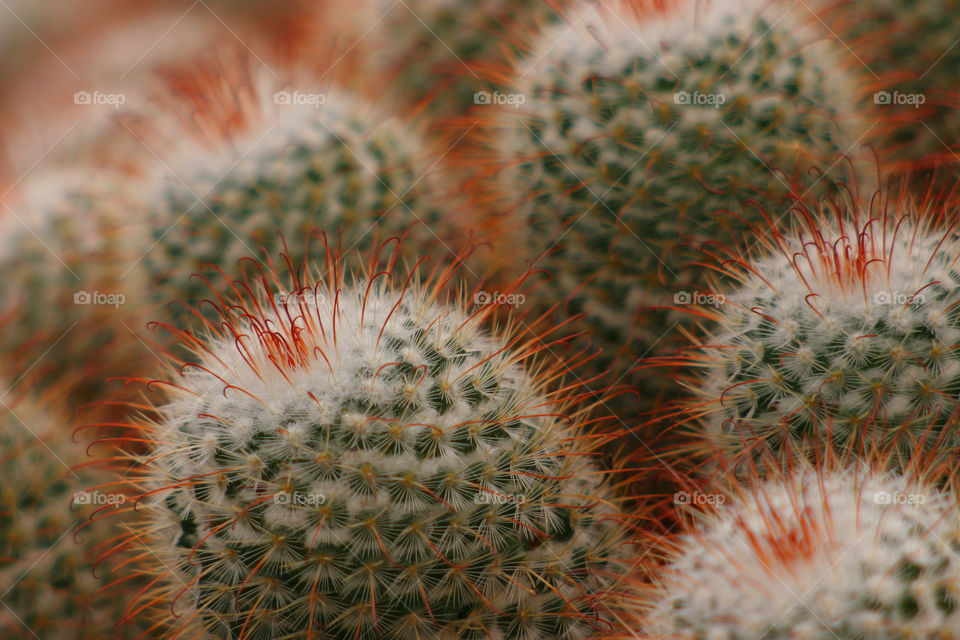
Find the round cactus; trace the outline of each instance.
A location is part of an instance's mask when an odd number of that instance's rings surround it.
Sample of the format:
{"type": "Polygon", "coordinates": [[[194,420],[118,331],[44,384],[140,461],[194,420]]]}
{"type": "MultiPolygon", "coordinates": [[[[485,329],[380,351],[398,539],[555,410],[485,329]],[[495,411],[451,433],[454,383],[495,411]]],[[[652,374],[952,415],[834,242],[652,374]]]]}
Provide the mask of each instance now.
{"type": "Polygon", "coordinates": [[[211,266],[232,270],[243,256],[257,256],[263,250],[276,256],[286,245],[293,254],[301,254],[306,240],[317,231],[326,231],[335,242],[340,232],[343,249],[368,248],[392,236],[401,236],[412,230],[422,244],[430,243],[445,229],[435,202],[442,188],[435,184],[431,166],[423,162],[423,140],[396,118],[383,116],[375,108],[338,91],[284,88],[261,69],[235,69],[225,64],[223,86],[201,82],[199,102],[205,103],[207,121],[200,125],[207,139],[172,153],[160,182],[160,192],[152,200],[151,236],[143,252],[156,300],[165,304],[179,300],[195,306],[208,291],[192,274],[211,271],[211,266]]]}
{"type": "MultiPolygon", "coordinates": [[[[76,373],[102,370],[99,365],[107,359],[116,364],[135,350],[110,350],[118,333],[126,334],[116,310],[127,302],[132,302],[140,290],[135,273],[124,279],[127,236],[123,222],[132,200],[123,175],[93,167],[70,170],[61,167],[58,171],[33,174],[17,187],[17,196],[3,206],[0,223],[0,265],[5,275],[0,294],[1,347],[5,355],[5,376],[18,377],[28,372],[37,382],[65,381],[64,371],[76,373]]],[[[78,392],[102,380],[103,375],[79,375],[67,376],[78,392]]]]}
{"type": "Polygon", "coordinates": [[[0,462],[7,471],[0,477],[0,586],[0,636],[7,638],[22,637],[83,640],[101,639],[122,615],[125,603],[99,596],[98,591],[103,585],[94,574],[93,565],[113,531],[102,522],[89,527],[88,516],[80,505],[123,501],[121,494],[83,492],[98,476],[91,470],[72,470],[71,466],[82,460],[83,448],[72,442],[57,411],[46,408],[36,401],[24,401],[5,409],[0,418],[0,462]]]}
{"type": "Polygon", "coordinates": [[[939,158],[953,164],[960,134],[960,122],[957,117],[958,68],[960,64],[960,50],[955,46],[960,32],[954,17],[960,10],[960,3],[955,0],[851,0],[843,2],[819,0],[815,6],[825,25],[849,46],[850,67],[866,79],[865,107],[881,125],[873,129],[871,140],[886,152],[883,160],[898,162],[915,169],[931,168],[939,158]]]}
{"type": "Polygon", "coordinates": [[[142,459],[139,507],[147,517],[132,541],[145,547],[136,557],[166,582],[143,600],[176,611],[178,631],[201,629],[220,638],[582,638],[603,622],[598,607],[614,571],[623,529],[609,489],[589,460],[589,445],[578,437],[578,417],[545,386],[558,373],[546,366],[537,377],[520,366],[527,356],[508,335],[487,332],[480,326],[493,307],[473,311],[445,299],[442,287],[452,272],[424,282],[414,275],[403,288],[383,277],[352,278],[334,261],[330,279],[271,291],[254,284],[240,300],[228,296],[220,308],[223,329],[185,338],[200,358],[171,384],[172,397],[157,408],[159,420],[144,427],[156,446],[142,459]]]}
{"type": "MultiPolygon", "coordinates": [[[[867,218],[843,204],[839,217],[815,219],[812,232],[797,232],[772,240],[764,257],[731,264],[722,273],[737,283],[734,290],[717,293],[718,305],[705,312],[710,322],[705,344],[685,361],[699,370],[691,386],[699,394],[690,409],[710,446],[728,460],[746,460],[753,453],[830,451],[855,454],[880,446],[908,461],[921,452],[955,457],[960,438],[957,428],[957,397],[960,392],[960,355],[953,347],[960,338],[960,246],[952,235],[915,216],[867,218]]],[[[905,201],[891,206],[908,207],[905,201]]]]}
{"type": "Polygon", "coordinates": [[[624,375],[638,358],[660,342],[677,319],[661,313],[637,313],[641,308],[675,304],[700,278],[695,270],[683,269],[693,254],[684,248],[724,237],[737,244],[752,236],[746,223],[764,220],[756,206],[743,207],[749,200],[766,208],[793,188],[819,192],[833,182],[806,171],[817,161],[826,168],[855,143],[845,135],[852,103],[837,72],[834,47],[787,8],[759,0],[743,2],[684,3],[635,24],[628,16],[606,16],[598,9],[580,9],[577,22],[548,29],[515,75],[514,87],[503,90],[524,98],[523,105],[499,110],[494,135],[499,167],[493,187],[513,210],[505,221],[506,232],[524,240],[535,264],[550,274],[556,286],[542,287],[544,305],[567,301],[570,312],[583,314],[597,343],[605,347],[596,364],[624,375]]]}
{"type": "Polygon", "coordinates": [[[648,637],[681,640],[735,640],[745,638],[793,638],[809,640],[916,638],[954,638],[960,625],[960,559],[955,552],[960,545],[960,523],[955,498],[899,476],[886,476],[860,472],[806,472],[746,490],[708,517],[668,553],[669,569],[662,575],[644,621],[648,637]]]}

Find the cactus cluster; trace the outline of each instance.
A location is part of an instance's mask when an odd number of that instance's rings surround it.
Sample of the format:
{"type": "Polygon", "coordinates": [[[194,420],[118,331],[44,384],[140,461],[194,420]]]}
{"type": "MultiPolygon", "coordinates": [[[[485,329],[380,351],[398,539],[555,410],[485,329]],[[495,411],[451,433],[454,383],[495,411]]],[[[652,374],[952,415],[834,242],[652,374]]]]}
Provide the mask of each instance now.
{"type": "Polygon", "coordinates": [[[744,491],[704,520],[668,553],[668,564],[643,621],[647,638],[734,640],[745,638],[803,638],[807,640],[914,638],[955,638],[960,624],[957,600],[960,595],[960,520],[954,497],[903,477],[854,471],[818,473],[808,470],[744,491]]]}
{"type": "MultiPolygon", "coordinates": [[[[556,26],[540,35],[526,62],[521,62],[512,91],[526,98],[522,108],[501,109],[493,126],[502,169],[496,173],[496,186],[513,212],[506,219],[511,237],[518,227],[530,260],[550,274],[556,286],[544,287],[549,304],[568,301],[570,313],[583,313],[596,341],[605,348],[597,364],[606,367],[617,361],[628,366],[662,340],[675,320],[664,313],[638,313],[643,307],[674,304],[673,296],[699,283],[698,274],[684,269],[694,253],[685,250],[709,240],[743,241],[750,236],[748,223],[763,221],[759,208],[771,209],[814,164],[827,167],[854,144],[847,131],[853,115],[842,78],[836,77],[837,51],[803,23],[802,16],[766,2],[685,3],[639,23],[624,15],[606,15],[598,8],[573,11],[578,21],[556,26]]],[[[813,176],[801,189],[825,189],[832,181],[813,176]]]]}
{"type": "Polygon", "coordinates": [[[248,299],[230,299],[219,309],[225,330],[192,341],[201,355],[197,365],[171,381],[176,390],[147,430],[157,445],[141,462],[139,507],[148,515],[136,540],[137,556],[163,575],[163,585],[143,598],[176,608],[184,630],[196,626],[218,638],[425,638],[586,638],[603,624],[599,609],[619,557],[623,534],[611,491],[589,459],[589,449],[541,381],[523,368],[524,353],[513,350],[510,336],[492,334],[482,327],[483,316],[443,300],[438,287],[414,279],[407,288],[385,279],[340,274],[296,289],[251,289],[248,299]]]}
{"type": "MultiPolygon", "coordinates": [[[[941,184],[918,194],[908,175],[874,188],[864,176],[942,162],[951,141],[952,0],[817,0],[808,6],[786,0],[433,0],[269,3],[187,2],[152,11],[126,0],[96,0],[82,20],[64,10],[49,61],[26,73],[0,62],[0,87],[34,111],[25,117],[14,100],[0,106],[0,378],[12,380],[21,401],[0,404],[0,636],[83,640],[97,638],[263,640],[610,640],[623,637],[679,640],[960,638],[960,473],[960,270],[953,195],[941,184]],[[130,47],[170,12],[181,19],[127,65],[130,47]],[[79,121],[37,159],[22,151],[78,116],[79,121]],[[898,97],[863,104],[870,90],[925,93],[920,109],[898,97]],[[866,170],[859,146],[873,144],[878,171],[866,170]],[[85,93],[61,106],[53,97],[82,84],[85,93]],[[63,85],[46,81],[57,64],[71,71],[63,85]]],[[[14,38],[0,8],[3,53],[40,50],[14,38]]]]}

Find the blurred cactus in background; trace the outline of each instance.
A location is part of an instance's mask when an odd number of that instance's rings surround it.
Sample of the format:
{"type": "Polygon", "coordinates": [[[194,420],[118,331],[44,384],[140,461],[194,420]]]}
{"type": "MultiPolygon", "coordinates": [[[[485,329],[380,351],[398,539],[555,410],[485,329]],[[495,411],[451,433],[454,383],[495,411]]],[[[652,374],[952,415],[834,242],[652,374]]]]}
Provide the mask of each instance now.
{"type": "Polygon", "coordinates": [[[413,240],[401,246],[422,248],[454,235],[444,229],[453,213],[442,215],[439,205],[445,186],[437,179],[437,166],[415,127],[339,89],[285,84],[270,75],[271,70],[257,63],[224,60],[211,65],[211,77],[200,78],[198,89],[186,95],[182,120],[156,122],[154,135],[169,135],[186,141],[170,150],[151,179],[149,230],[141,249],[154,300],[162,304],[178,301],[198,306],[208,288],[191,274],[233,269],[243,256],[257,257],[263,251],[277,256],[283,248],[294,259],[302,258],[306,241],[320,232],[327,232],[332,243],[341,244],[344,250],[369,249],[390,237],[412,236],[413,240]],[[207,109],[199,114],[189,107],[194,100],[207,109]]]}
{"type": "MultiPolygon", "coordinates": [[[[863,107],[880,124],[871,132],[870,141],[885,150],[885,162],[892,170],[921,172],[956,163],[960,125],[956,110],[960,103],[960,49],[956,46],[960,30],[954,17],[960,10],[960,2],[952,0],[819,0],[813,4],[825,26],[847,45],[848,66],[862,77],[863,107]]],[[[954,172],[942,167],[940,178],[949,183],[954,172]]]]}
{"type": "Polygon", "coordinates": [[[129,366],[138,349],[124,349],[117,344],[128,336],[117,310],[127,304],[134,306],[143,289],[135,276],[123,280],[126,263],[122,260],[131,241],[124,228],[134,200],[125,175],[121,173],[82,167],[71,170],[63,167],[56,171],[38,171],[18,184],[16,192],[0,218],[0,268],[5,273],[0,295],[0,347],[4,354],[4,374],[15,382],[27,376],[33,385],[67,387],[81,405],[100,396],[105,378],[114,373],[113,367],[129,366]]]}
{"type": "Polygon", "coordinates": [[[502,64],[517,52],[517,43],[523,35],[559,19],[557,7],[566,4],[566,0],[533,0],[520,4],[506,0],[411,0],[407,3],[388,0],[372,0],[371,14],[376,17],[375,31],[370,35],[379,42],[374,46],[371,67],[385,78],[387,90],[401,103],[425,110],[435,117],[462,116],[487,93],[493,89],[488,70],[502,64]]]}
{"type": "MultiPolygon", "coordinates": [[[[123,616],[126,603],[106,597],[98,590],[102,586],[91,565],[108,547],[114,532],[106,523],[88,523],[87,518],[95,508],[124,502],[124,494],[97,489],[85,493],[82,488],[110,482],[111,476],[91,468],[70,468],[84,461],[83,447],[71,441],[65,426],[68,420],[56,401],[45,397],[41,399],[28,398],[4,407],[0,420],[0,458],[4,471],[0,479],[0,595],[4,605],[0,610],[0,636],[5,638],[28,637],[60,639],[93,640],[106,637],[123,616]]],[[[124,637],[134,638],[144,630],[136,625],[124,629],[124,637]]]]}
{"type": "Polygon", "coordinates": [[[763,222],[763,212],[794,189],[825,193],[833,181],[807,171],[815,165],[830,169],[856,142],[845,134],[853,113],[845,79],[835,74],[836,46],[806,25],[802,15],[762,2],[701,4],[685,2],[641,21],[582,5],[570,12],[570,23],[548,29],[518,68],[510,92],[524,103],[497,111],[492,144],[500,156],[500,169],[491,178],[510,212],[505,221],[506,243],[516,240],[531,263],[547,271],[553,284],[540,288],[543,306],[566,302],[568,314],[582,313],[601,354],[595,365],[613,370],[612,380],[641,381],[631,370],[640,358],[664,347],[678,318],[665,312],[641,313],[647,307],[677,304],[676,295],[696,290],[703,276],[686,267],[696,253],[686,249],[710,241],[749,244],[751,223],[763,222]]]}

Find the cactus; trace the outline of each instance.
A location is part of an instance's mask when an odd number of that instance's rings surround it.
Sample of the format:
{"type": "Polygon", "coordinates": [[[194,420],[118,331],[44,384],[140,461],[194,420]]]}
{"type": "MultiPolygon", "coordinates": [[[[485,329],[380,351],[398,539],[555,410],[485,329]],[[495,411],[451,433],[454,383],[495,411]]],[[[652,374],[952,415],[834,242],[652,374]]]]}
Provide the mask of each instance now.
{"type": "Polygon", "coordinates": [[[809,470],[750,489],[740,489],[732,500],[710,515],[668,552],[669,569],[662,575],[644,621],[649,638],[732,640],[746,638],[802,638],[808,640],[915,638],[953,638],[960,627],[960,611],[956,606],[960,593],[960,526],[955,497],[903,477],[858,471],[814,472],[809,470]]]}
{"type": "Polygon", "coordinates": [[[675,304],[673,297],[694,289],[701,276],[684,266],[692,258],[687,246],[724,238],[740,245],[753,237],[743,219],[762,222],[758,208],[768,208],[793,185],[819,192],[832,182],[803,173],[819,159],[829,169],[832,157],[847,152],[854,141],[846,136],[852,101],[836,71],[834,44],[821,40],[795,13],[764,1],[684,3],[639,22],[581,7],[572,23],[547,30],[517,72],[511,92],[526,99],[520,108],[501,108],[491,136],[499,155],[493,189],[513,210],[504,223],[508,234],[522,237],[535,264],[551,274],[555,286],[541,287],[541,306],[567,301],[570,313],[583,313],[595,341],[604,348],[596,366],[614,368],[615,377],[626,376],[637,359],[659,343],[679,319],[664,312],[638,313],[641,308],[675,304]],[[742,208],[749,199],[763,206],[742,208]]]}
{"type": "Polygon", "coordinates": [[[141,461],[138,506],[147,515],[132,539],[138,560],[165,583],[143,596],[143,607],[153,603],[176,611],[174,634],[203,631],[220,638],[582,638],[601,622],[597,608],[615,566],[622,528],[610,491],[587,457],[589,446],[578,437],[579,416],[545,384],[558,373],[548,367],[529,374],[521,364],[541,343],[518,348],[517,338],[481,328],[493,307],[470,311],[447,298],[444,287],[452,271],[422,280],[416,274],[402,287],[389,276],[354,277],[336,260],[328,263],[330,278],[276,289],[248,283],[239,299],[223,293],[219,320],[201,336],[182,334],[200,359],[170,383],[172,396],[157,408],[159,419],[142,427],[156,445],[141,461]]]}
{"type": "Polygon", "coordinates": [[[82,461],[83,448],[71,442],[62,425],[64,421],[50,402],[30,399],[5,408],[0,418],[0,462],[5,470],[0,479],[0,559],[0,637],[33,637],[56,640],[92,640],[106,637],[107,630],[122,616],[124,603],[98,596],[98,589],[103,586],[94,574],[93,564],[112,531],[104,522],[89,526],[86,514],[75,505],[95,502],[83,499],[94,494],[110,500],[123,500],[121,495],[81,493],[82,489],[95,483],[96,472],[89,469],[72,470],[71,466],[82,461]]]}
{"type": "MultiPolygon", "coordinates": [[[[220,67],[225,79],[214,76],[225,88],[209,81],[197,91],[210,112],[199,144],[186,144],[163,164],[177,169],[163,172],[151,217],[151,236],[143,252],[149,279],[156,283],[155,300],[164,304],[179,300],[195,306],[207,291],[205,286],[190,275],[211,271],[211,265],[231,271],[241,257],[258,255],[261,250],[275,256],[286,244],[295,259],[312,233],[325,230],[332,238],[342,231],[343,249],[368,248],[389,237],[412,231],[420,244],[431,243],[445,228],[436,204],[443,187],[434,183],[433,168],[424,161],[422,140],[396,118],[384,116],[371,106],[337,90],[308,90],[283,87],[254,64],[235,70],[228,61],[220,67]],[[237,113],[218,114],[218,100],[237,113]]],[[[160,123],[160,131],[178,130],[174,125],[160,123]]]]}
{"type": "Polygon", "coordinates": [[[0,293],[1,332],[0,347],[5,355],[4,374],[13,378],[29,372],[32,380],[45,386],[64,380],[75,386],[74,392],[84,396],[101,382],[102,363],[120,366],[139,349],[112,349],[118,333],[127,335],[116,309],[125,303],[134,303],[139,291],[136,274],[123,278],[126,235],[122,222],[132,201],[125,177],[113,171],[91,167],[65,169],[28,176],[18,187],[17,197],[4,204],[5,211],[0,226],[0,266],[5,274],[0,293]]]}
{"type": "Polygon", "coordinates": [[[752,453],[835,452],[854,454],[881,446],[904,463],[926,454],[955,458],[960,438],[957,429],[957,394],[960,387],[960,355],[952,347],[960,337],[960,272],[957,268],[960,247],[949,231],[938,230],[931,213],[912,208],[908,199],[890,205],[902,218],[883,215],[873,217],[849,202],[810,218],[812,230],[775,237],[760,258],[729,264],[722,274],[737,286],[717,293],[721,304],[707,312],[709,320],[703,346],[682,361],[698,370],[691,385],[698,395],[688,409],[708,447],[730,461],[745,461],[752,453]]]}
{"type": "Polygon", "coordinates": [[[960,52],[955,45],[960,33],[954,17],[960,9],[960,3],[955,0],[851,0],[843,2],[820,0],[814,6],[826,26],[850,47],[850,66],[867,80],[864,107],[880,125],[873,130],[871,141],[886,152],[884,160],[896,170],[898,165],[916,169],[929,169],[940,161],[954,163],[960,129],[956,115],[958,79],[956,70],[960,64],[960,52]]]}
{"type": "Polygon", "coordinates": [[[396,100],[412,105],[424,104],[431,115],[438,116],[463,115],[478,100],[476,94],[493,88],[483,68],[505,64],[509,50],[517,48],[509,44],[522,34],[558,20],[557,3],[546,0],[532,0],[522,6],[508,0],[414,0],[400,4],[389,0],[374,0],[371,12],[376,14],[377,33],[384,47],[374,47],[371,52],[375,67],[390,78],[390,89],[396,100]]]}

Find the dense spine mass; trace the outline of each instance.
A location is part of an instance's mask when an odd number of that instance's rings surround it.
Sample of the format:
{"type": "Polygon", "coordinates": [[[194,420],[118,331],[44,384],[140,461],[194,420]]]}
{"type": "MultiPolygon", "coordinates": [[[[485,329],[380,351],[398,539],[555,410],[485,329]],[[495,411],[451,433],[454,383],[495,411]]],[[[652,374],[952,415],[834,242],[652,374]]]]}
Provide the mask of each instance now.
{"type": "MultiPolygon", "coordinates": [[[[423,154],[424,144],[415,131],[395,117],[382,115],[374,106],[341,91],[284,87],[256,68],[226,82],[241,106],[234,118],[243,123],[239,136],[235,131],[203,148],[188,144],[175,151],[159,173],[143,263],[156,286],[153,291],[158,302],[165,304],[175,301],[198,305],[208,289],[193,273],[209,274],[218,268],[231,272],[242,257],[287,252],[301,258],[305,242],[314,234],[325,233],[346,251],[356,248],[365,250],[390,237],[412,233],[417,240],[405,246],[426,245],[445,232],[437,201],[443,192],[423,154]]],[[[205,100],[215,104],[222,86],[204,86],[199,90],[205,100]]]]}
{"type": "Polygon", "coordinates": [[[706,517],[697,530],[682,538],[669,555],[669,567],[661,578],[644,623],[649,637],[682,640],[738,640],[744,638],[802,638],[806,640],[885,640],[889,638],[955,638],[960,620],[958,611],[960,527],[953,497],[900,477],[857,472],[806,472],[741,491],[732,501],[706,517]]]}
{"type": "MultiPolygon", "coordinates": [[[[883,161],[904,168],[927,169],[941,162],[954,163],[960,130],[957,115],[958,68],[960,64],[960,51],[955,45],[960,33],[954,16],[960,11],[960,3],[955,0],[853,0],[842,2],[821,0],[815,5],[825,25],[848,45],[851,67],[865,79],[868,90],[863,97],[864,108],[880,125],[870,132],[873,143],[884,151],[883,161]]],[[[949,179],[950,171],[942,175],[949,179]]]]}
{"type": "MultiPolygon", "coordinates": [[[[35,637],[54,640],[92,640],[107,637],[122,617],[126,603],[104,597],[98,591],[103,585],[94,573],[93,563],[109,544],[112,529],[101,523],[89,523],[90,505],[123,500],[123,495],[103,492],[84,493],[81,489],[106,479],[93,470],[72,470],[71,466],[83,462],[83,447],[69,440],[62,416],[31,398],[5,408],[0,418],[0,463],[4,470],[0,477],[0,593],[0,636],[6,638],[35,637]]],[[[117,638],[136,637],[141,630],[130,625],[117,638]]]]}
{"type": "Polygon", "coordinates": [[[244,302],[221,309],[229,328],[195,342],[201,359],[183,374],[169,403],[159,407],[160,420],[149,428],[156,448],[143,459],[142,504],[148,519],[136,541],[147,547],[142,560],[160,559],[161,587],[144,597],[175,606],[180,633],[196,626],[221,638],[426,638],[584,638],[602,626],[601,599],[613,577],[623,535],[610,491],[590,461],[588,446],[538,378],[525,371],[507,336],[489,333],[479,325],[486,312],[469,315],[461,305],[444,303],[438,287],[415,279],[404,289],[380,277],[371,280],[338,278],[273,295],[263,289],[244,302]]]}
{"type": "Polygon", "coordinates": [[[603,352],[596,365],[615,369],[617,379],[660,342],[677,320],[664,312],[638,313],[644,306],[681,304],[701,283],[702,275],[687,264],[698,255],[687,250],[708,241],[726,241],[738,247],[751,237],[749,224],[763,221],[761,209],[770,209],[792,188],[823,193],[833,182],[807,171],[821,161],[826,168],[855,142],[846,135],[851,115],[844,85],[837,77],[834,44],[816,35],[795,11],[765,2],[685,3],[635,24],[627,15],[608,15],[585,6],[571,12],[571,24],[548,29],[517,72],[513,92],[526,98],[521,108],[505,108],[498,113],[496,148],[502,155],[496,187],[513,211],[506,232],[521,234],[531,261],[551,275],[555,286],[542,287],[544,306],[568,301],[570,312],[583,314],[603,352]]]}
{"type": "Polygon", "coordinates": [[[520,33],[527,33],[547,24],[560,21],[556,8],[566,1],[533,0],[520,4],[506,0],[413,0],[399,4],[388,0],[374,0],[372,13],[376,14],[378,27],[383,33],[384,50],[376,50],[376,67],[389,76],[389,86],[394,95],[407,104],[422,104],[432,116],[453,116],[465,114],[474,104],[488,104],[481,96],[494,90],[484,69],[503,65],[520,33]]]}
{"type": "Polygon", "coordinates": [[[880,447],[895,455],[900,466],[927,454],[954,459],[958,444],[956,399],[960,385],[960,359],[954,346],[960,338],[960,270],[957,265],[960,248],[951,234],[904,210],[904,218],[865,219],[854,210],[834,220],[818,220],[815,231],[781,236],[766,257],[730,265],[725,274],[738,286],[723,293],[723,304],[709,312],[709,337],[689,362],[699,369],[694,386],[699,397],[689,409],[702,429],[698,434],[729,460],[744,460],[754,454],[831,451],[858,454],[880,447]]]}

